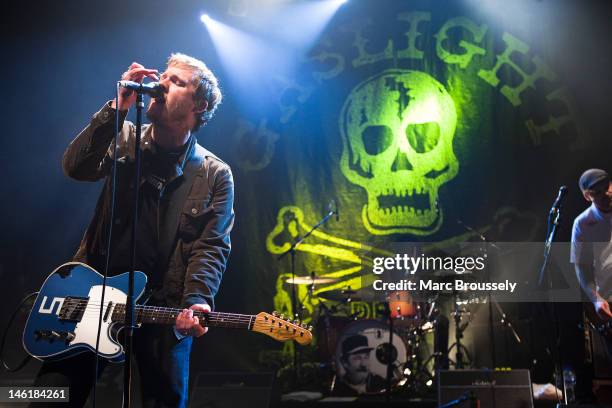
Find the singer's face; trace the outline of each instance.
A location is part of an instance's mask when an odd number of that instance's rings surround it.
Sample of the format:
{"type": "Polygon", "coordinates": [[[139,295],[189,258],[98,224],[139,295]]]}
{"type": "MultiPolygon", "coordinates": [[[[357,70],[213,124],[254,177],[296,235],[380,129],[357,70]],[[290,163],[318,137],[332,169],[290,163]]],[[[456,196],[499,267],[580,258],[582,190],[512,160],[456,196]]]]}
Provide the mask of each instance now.
{"type": "Polygon", "coordinates": [[[600,183],[594,186],[592,189],[585,192],[585,196],[589,201],[593,202],[598,209],[603,212],[608,212],[612,211],[612,182],[605,181],[607,182],[600,183]]]}
{"type": "Polygon", "coordinates": [[[193,80],[193,72],[188,69],[175,66],[170,66],[160,77],[160,83],[164,89],[164,98],[152,98],[146,115],[153,124],[165,127],[174,127],[191,129],[195,123],[195,117],[196,107],[194,99],[196,87],[193,80]]]}

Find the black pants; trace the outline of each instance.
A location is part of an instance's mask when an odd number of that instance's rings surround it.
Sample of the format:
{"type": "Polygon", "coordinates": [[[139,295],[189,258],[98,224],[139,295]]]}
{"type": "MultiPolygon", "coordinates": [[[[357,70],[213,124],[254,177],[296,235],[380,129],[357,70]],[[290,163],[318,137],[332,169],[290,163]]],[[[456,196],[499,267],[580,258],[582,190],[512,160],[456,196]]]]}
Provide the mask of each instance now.
{"type": "MultiPolygon", "coordinates": [[[[135,361],[140,373],[143,408],[168,407],[185,408],[187,403],[189,368],[189,359],[192,343],[192,338],[188,337],[178,340],[175,335],[172,326],[160,325],[144,325],[134,332],[133,345],[135,361]]],[[[34,386],[69,386],[70,404],[62,403],[49,404],[35,403],[31,407],[70,407],[81,408],[87,400],[93,386],[95,358],[93,352],[86,352],[67,359],[44,363],[35,380],[34,386]]],[[[100,358],[98,377],[108,363],[100,358]]]]}

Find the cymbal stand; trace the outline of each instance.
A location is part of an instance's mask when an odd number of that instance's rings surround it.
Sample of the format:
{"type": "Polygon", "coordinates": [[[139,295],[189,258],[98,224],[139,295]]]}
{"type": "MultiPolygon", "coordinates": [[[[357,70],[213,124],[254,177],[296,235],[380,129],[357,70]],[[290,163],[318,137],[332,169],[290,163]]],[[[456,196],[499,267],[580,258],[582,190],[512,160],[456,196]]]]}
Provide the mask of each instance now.
{"type": "Polygon", "coordinates": [[[461,309],[457,293],[455,293],[454,297],[455,311],[452,313],[455,324],[455,342],[449,348],[448,352],[449,354],[454,347],[456,349],[454,365],[456,369],[462,369],[465,367],[464,360],[464,351],[468,364],[471,364],[471,358],[467,349],[462,343],[463,334],[469,323],[469,321],[461,322],[463,314],[466,313],[461,309]]]}
{"type": "MultiPolygon", "coordinates": [[[[277,258],[278,261],[282,260],[287,254],[290,254],[291,275],[292,279],[295,279],[295,266],[296,250],[299,245],[303,242],[317,229],[323,225],[335,214],[337,215],[337,210],[329,209],[328,213],[305,234],[301,237],[298,236],[296,240],[292,244],[289,249],[282,253],[277,258]]],[[[298,311],[297,302],[296,285],[292,285],[292,312],[294,315],[293,319],[301,320],[301,309],[298,311]]],[[[296,346],[294,349],[293,364],[295,369],[294,372],[295,383],[297,384],[300,377],[300,369],[298,349],[296,346]]]]}

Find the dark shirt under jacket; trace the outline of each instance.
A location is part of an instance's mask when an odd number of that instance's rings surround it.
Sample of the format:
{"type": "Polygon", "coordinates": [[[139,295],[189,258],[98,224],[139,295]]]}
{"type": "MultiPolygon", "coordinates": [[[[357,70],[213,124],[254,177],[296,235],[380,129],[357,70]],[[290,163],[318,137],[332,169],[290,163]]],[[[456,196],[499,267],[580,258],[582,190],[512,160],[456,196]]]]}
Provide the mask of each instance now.
{"type": "MultiPolygon", "coordinates": [[[[160,242],[159,237],[161,220],[165,219],[166,211],[172,195],[167,193],[166,187],[169,178],[175,165],[183,166],[186,151],[191,144],[191,139],[186,144],[176,151],[169,151],[165,150],[152,141],[151,149],[146,149],[141,159],[141,180],[137,230],[137,238],[135,264],[135,269],[147,273],[149,287],[153,289],[161,286],[162,277],[154,273],[161,269],[156,266],[159,261],[160,242]]],[[[109,272],[113,275],[122,273],[131,270],[131,248],[133,211],[127,211],[125,222],[117,225],[114,231],[111,246],[111,257],[109,265],[109,272]]]]}

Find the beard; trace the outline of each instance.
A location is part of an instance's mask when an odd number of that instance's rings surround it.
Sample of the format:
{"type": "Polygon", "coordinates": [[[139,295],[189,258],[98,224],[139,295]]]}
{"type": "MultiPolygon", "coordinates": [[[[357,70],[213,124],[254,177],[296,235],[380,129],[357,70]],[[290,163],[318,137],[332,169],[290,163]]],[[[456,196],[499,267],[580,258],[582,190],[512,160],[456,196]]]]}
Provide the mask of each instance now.
{"type": "Polygon", "coordinates": [[[177,102],[173,102],[165,100],[152,99],[146,112],[146,115],[149,121],[154,125],[165,128],[182,127],[189,119],[190,113],[188,107],[184,106],[177,102]]]}
{"type": "Polygon", "coordinates": [[[361,384],[365,382],[367,378],[368,374],[368,372],[369,371],[360,369],[351,372],[347,372],[346,377],[349,383],[357,385],[357,384],[361,384]]]}

